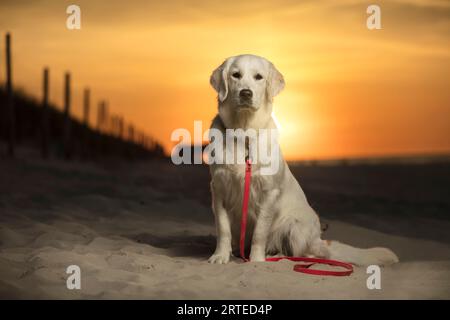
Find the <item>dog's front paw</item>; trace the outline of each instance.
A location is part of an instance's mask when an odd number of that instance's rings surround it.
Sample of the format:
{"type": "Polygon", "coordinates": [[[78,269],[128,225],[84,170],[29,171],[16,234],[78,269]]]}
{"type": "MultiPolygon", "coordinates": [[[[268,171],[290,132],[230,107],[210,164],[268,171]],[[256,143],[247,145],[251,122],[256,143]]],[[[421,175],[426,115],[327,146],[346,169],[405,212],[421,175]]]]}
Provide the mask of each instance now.
{"type": "Polygon", "coordinates": [[[214,253],[208,260],[209,263],[216,264],[225,264],[229,262],[230,258],[230,253],[214,253]]]}
{"type": "Polygon", "coordinates": [[[265,261],[265,256],[264,252],[251,252],[250,257],[250,261],[253,262],[261,262],[265,261]]]}

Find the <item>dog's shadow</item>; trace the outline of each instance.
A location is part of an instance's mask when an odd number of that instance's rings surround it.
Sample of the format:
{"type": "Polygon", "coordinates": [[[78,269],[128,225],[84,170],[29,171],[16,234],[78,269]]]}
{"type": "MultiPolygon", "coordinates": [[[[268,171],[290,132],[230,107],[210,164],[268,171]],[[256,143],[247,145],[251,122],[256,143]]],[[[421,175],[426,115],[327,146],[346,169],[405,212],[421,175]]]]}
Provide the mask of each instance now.
{"type": "Polygon", "coordinates": [[[125,236],[128,238],[139,243],[150,245],[157,248],[165,249],[169,256],[178,257],[186,257],[207,258],[214,252],[216,243],[216,238],[211,235],[201,236],[203,235],[175,235],[159,236],[147,233],[142,233],[135,235],[131,235],[125,236]]]}

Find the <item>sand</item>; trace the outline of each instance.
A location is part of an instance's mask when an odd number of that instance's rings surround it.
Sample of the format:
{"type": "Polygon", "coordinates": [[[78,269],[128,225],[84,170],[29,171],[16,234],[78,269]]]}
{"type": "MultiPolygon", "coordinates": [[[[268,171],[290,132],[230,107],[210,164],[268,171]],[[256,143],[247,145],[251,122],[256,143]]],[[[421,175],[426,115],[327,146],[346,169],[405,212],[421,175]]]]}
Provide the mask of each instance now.
{"type": "MultiPolygon", "coordinates": [[[[177,168],[167,163],[155,162],[137,163],[109,162],[101,165],[71,162],[33,160],[22,158],[15,160],[0,159],[0,298],[12,299],[235,299],[450,299],[450,248],[447,240],[439,241],[433,234],[433,230],[448,230],[450,223],[447,219],[418,217],[430,234],[429,240],[424,235],[426,230],[421,230],[421,237],[404,236],[409,232],[385,232],[350,223],[351,218],[341,219],[321,217],[329,226],[324,237],[362,246],[381,245],[390,247],[400,258],[401,262],[393,266],[381,268],[381,290],[368,290],[366,268],[358,267],[350,277],[327,277],[302,274],[292,271],[293,262],[288,261],[256,263],[243,263],[236,257],[227,265],[211,265],[206,262],[215,247],[214,222],[209,206],[208,191],[208,172],[206,167],[177,168]],[[69,290],[66,286],[66,267],[77,264],[81,270],[81,290],[69,290]]],[[[372,216],[377,225],[390,225],[389,218],[372,216]]]]}

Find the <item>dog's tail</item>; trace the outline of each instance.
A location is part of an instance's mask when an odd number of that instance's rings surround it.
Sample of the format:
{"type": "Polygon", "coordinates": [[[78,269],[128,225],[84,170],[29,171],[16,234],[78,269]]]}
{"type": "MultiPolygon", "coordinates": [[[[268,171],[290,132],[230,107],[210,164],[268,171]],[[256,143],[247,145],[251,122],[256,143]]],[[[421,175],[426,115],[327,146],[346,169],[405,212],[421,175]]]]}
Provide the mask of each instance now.
{"type": "Polygon", "coordinates": [[[399,262],[397,255],[389,249],[381,247],[377,247],[365,249],[357,248],[337,241],[323,240],[319,240],[316,244],[311,247],[311,253],[315,256],[328,258],[333,260],[337,260],[354,264],[360,266],[376,265],[383,266],[390,265],[399,262]]]}

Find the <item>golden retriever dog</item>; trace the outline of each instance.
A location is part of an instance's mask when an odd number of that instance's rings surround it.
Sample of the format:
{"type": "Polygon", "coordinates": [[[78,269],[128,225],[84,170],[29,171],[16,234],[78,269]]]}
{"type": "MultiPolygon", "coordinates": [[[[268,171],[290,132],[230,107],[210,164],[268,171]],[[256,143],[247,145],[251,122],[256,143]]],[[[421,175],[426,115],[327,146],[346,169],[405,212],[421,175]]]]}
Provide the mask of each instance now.
{"type": "MultiPolygon", "coordinates": [[[[278,145],[270,142],[269,149],[277,151],[276,166],[271,166],[277,169],[271,174],[262,174],[263,163],[253,162],[246,239],[246,249],[250,251],[250,262],[263,261],[269,256],[305,256],[326,258],[340,260],[358,265],[386,265],[398,262],[397,256],[389,249],[380,247],[365,249],[360,249],[334,241],[322,240],[320,222],[318,216],[308,203],[307,199],[299,184],[291,173],[278,145]]],[[[249,138],[249,144],[254,145],[254,149],[258,148],[257,141],[260,129],[276,129],[272,114],[273,98],[285,87],[284,78],[271,62],[261,57],[253,55],[240,55],[226,59],[211,75],[210,82],[218,95],[218,113],[212,122],[211,129],[220,130],[226,137],[228,129],[255,129],[258,135],[249,138]]],[[[209,259],[210,263],[223,264],[228,262],[233,251],[239,249],[240,225],[241,221],[245,170],[245,163],[227,163],[210,163],[212,202],[217,234],[217,243],[216,250],[209,259]]]]}

